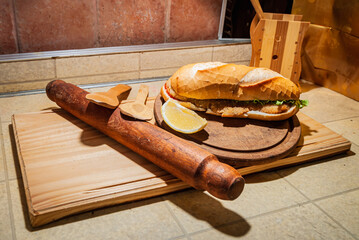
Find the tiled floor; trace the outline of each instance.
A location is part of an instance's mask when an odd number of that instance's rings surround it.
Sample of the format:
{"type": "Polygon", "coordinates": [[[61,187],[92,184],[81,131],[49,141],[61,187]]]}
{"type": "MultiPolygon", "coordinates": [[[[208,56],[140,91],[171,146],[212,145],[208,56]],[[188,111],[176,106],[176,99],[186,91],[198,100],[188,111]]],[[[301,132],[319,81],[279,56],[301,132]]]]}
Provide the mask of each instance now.
{"type": "MultiPolygon", "coordinates": [[[[274,171],[255,174],[246,177],[246,186],[241,196],[233,201],[223,201],[215,198],[204,192],[191,189],[131,203],[114,206],[68,217],[35,229],[30,226],[26,207],[23,188],[11,126],[11,114],[38,111],[56,106],[43,94],[4,98],[0,98],[1,133],[0,164],[0,239],[170,239],[300,239],[359,239],[359,103],[330,90],[303,82],[302,87],[304,91],[301,98],[310,100],[310,105],[301,111],[352,141],[351,152],[311,163],[274,171]]],[[[156,95],[162,82],[151,84],[152,95],[156,95]]]]}

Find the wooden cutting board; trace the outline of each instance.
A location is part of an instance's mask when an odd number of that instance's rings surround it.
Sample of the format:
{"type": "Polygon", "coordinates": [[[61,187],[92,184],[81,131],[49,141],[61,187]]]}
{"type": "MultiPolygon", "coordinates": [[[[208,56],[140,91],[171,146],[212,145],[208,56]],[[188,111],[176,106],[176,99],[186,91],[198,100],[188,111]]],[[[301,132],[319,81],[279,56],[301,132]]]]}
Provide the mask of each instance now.
{"type": "Polygon", "coordinates": [[[202,130],[193,134],[184,134],[174,131],[164,122],[161,112],[161,108],[164,103],[163,98],[159,95],[156,99],[154,105],[154,114],[157,124],[172,133],[180,137],[188,140],[217,156],[221,161],[236,167],[254,165],[267,163],[285,157],[293,150],[300,140],[301,130],[300,122],[296,116],[283,121],[262,121],[250,119],[230,118],[225,118],[198,112],[199,115],[207,120],[207,126],[202,130]]]}
{"type": "MultiPolygon", "coordinates": [[[[34,228],[72,214],[112,205],[156,196],[191,187],[150,162],[81,121],[60,109],[13,115],[12,122],[29,214],[30,221],[34,228]]],[[[350,142],[304,114],[298,113],[298,118],[302,125],[302,137],[299,143],[291,154],[285,158],[270,163],[246,167],[238,168],[239,172],[244,175],[275,168],[311,161],[320,158],[344,152],[350,149],[350,142]]],[[[147,103],[153,107],[153,99],[147,103]]]]}

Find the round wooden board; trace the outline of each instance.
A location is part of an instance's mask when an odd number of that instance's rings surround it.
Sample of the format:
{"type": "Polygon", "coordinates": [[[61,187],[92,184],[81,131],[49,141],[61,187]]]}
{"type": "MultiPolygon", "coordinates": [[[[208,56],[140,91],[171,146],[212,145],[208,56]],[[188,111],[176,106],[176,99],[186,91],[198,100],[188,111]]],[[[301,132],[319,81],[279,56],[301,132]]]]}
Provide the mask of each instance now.
{"type": "Polygon", "coordinates": [[[300,122],[296,116],[284,121],[262,121],[250,119],[234,118],[224,118],[199,112],[196,113],[207,119],[208,125],[200,132],[193,134],[182,134],[171,129],[163,120],[161,113],[161,107],[163,103],[163,98],[159,95],[155,100],[154,109],[154,114],[157,124],[168,131],[180,137],[191,141],[202,148],[207,150],[217,156],[221,161],[234,166],[245,166],[261,164],[276,160],[284,157],[290,153],[296,146],[300,140],[301,132],[300,122]]]}

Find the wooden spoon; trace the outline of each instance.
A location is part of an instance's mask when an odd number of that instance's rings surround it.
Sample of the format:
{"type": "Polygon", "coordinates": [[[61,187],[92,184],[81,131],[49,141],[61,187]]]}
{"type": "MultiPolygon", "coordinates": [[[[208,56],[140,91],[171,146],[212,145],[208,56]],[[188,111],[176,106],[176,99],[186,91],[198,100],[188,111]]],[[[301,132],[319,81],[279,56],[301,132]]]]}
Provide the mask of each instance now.
{"type": "Polygon", "coordinates": [[[141,85],[137,96],[134,102],[130,102],[121,104],[119,107],[122,113],[128,116],[130,116],[137,119],[144,120],[151,120],[153,116],[153,110],[145,105],[146,100],[148,96],[149,91],[148,86],[144,85],[141,85]]]}
{"type": "Polygon", "coordinates": [[[128,95],[131,88],[130,86],[121,84],[119,84],[116,86],[111,88],[106,92],[99,92],[91,93],[86,95],[86,99],[87,99],[92,102],[101,106],[109,108],[114,109],[120,104],[120,100],[126,99],[128,95]],[[126,97],[124,93],[128,93],[126,95],[126,97]]]}
{"type": "Polygon", "coordinates": [[[260,4],[259,0],[251,0],[251,2],[254,8],[260,19],[264,19],[264,14],[260,4]]]}

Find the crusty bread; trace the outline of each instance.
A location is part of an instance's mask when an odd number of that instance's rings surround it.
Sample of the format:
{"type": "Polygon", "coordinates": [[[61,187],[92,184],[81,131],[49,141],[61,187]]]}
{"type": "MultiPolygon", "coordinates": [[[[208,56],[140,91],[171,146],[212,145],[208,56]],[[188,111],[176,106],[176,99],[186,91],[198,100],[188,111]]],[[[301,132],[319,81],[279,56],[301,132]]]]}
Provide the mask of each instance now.
{"type": "Polygon", "coordinates": [[[247,103],[239,104],[242,101],[265,100],[275,101],[280,100],[299,100],[300,92],[300,88],[290,80],[275,72],[269,69],[250,67],[242,65],[229,64],[218,62],[208,62],[204,63],[191,64],[184,66],[177,70],[161,89],[161,94],[165,101],[171,98],[175,99],[183,106],[196,111],[204,111],[209,114],[218,115],[224,117],[253,118],[261,120],[274,121],[287,119],[297,113],[300,108],[296,105],[283,104],[283,108],[273,103],[269,103],[261,107],[251,105],[247,103]],[[238,102],[228,101],[229,100],[237,100],[238,102]]]}
{"type": "MultiPolygon", "coordinates": [[[[205,111],[208,109],[201,108],[196,106],[192,103],[187,101],[178,101],[181,105],[187,108],[197,111],[205,111]]],[[[167,92],[164,84],[161,88],[160,93],[162,97],[164,100],[165,101],[166,101],[171,98],[172,98],[167,92]]],[[[177,100],[179,99],[174,99],[177,100]]]]}
{"type": "Polygon", "coordinates": [[[244,65],[229,64],[217,62],[210,62],[208,63],[201,63],[185,65],[176,71],[170,79],[168,83],[175,93],[181,97],[199,99],[220,99],[239,100],[243,101],[250,100],[299,100],[300,88],[290,80],[275,72],[269,69],[244,66],[244,65]]]}

